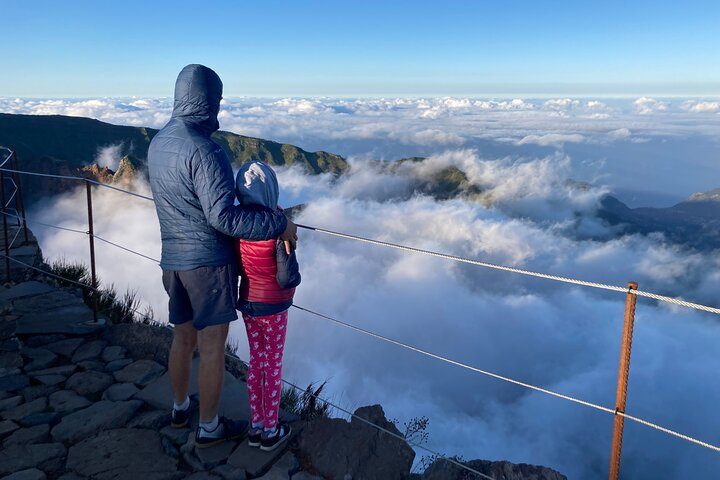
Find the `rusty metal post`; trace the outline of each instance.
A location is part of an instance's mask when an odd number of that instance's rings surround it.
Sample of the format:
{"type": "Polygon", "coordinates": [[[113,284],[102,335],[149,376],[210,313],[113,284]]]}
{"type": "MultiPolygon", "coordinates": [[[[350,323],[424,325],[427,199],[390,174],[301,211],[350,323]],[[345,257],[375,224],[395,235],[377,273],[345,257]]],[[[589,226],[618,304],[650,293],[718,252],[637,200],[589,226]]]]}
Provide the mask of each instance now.
{"type": "Polygon", "coordinates": [[[29,244],[29,238],[24,201],[21,178],[21,176],[18,172],[19,170],[16,152],[13,150],[11,162],[12,168],[16,171],[14,174],[14,181],[15,181],[17,190],[15,200],[16,209],[21,217],[22,225],[24,233],[24,245],[29,244]]]}
{"type": "Polygon", "coordinates": [[[10,272],[10,267],[9,238],[7,216],[6,212],[5,181],[4,171],[0,170],[0,195],[2,203],[3,230],[4,234],[4,245],[5,263],[6,281],[10,281],[11,277],[10,272]]]}
{"type": "Polygon", "coordinates": [[[609,474],[609,480],[618,480],[619,476],[623,436],[624,421],[624,417],[617,413],[625,413],[633,334],[637,295],[630,293],[630,290],[637,290],[638,286],[637,282],[629,282],[626,298],[620,357],[619,363],[618,380],[616,396],[616,412],[614,419],[614,425],[612,441],[609,474]]]}
{"type": "Polygon", "coordinates": [[[98,301],[97,282],[95,262],[94,232],[93,217],[92,194],[92,186],[90,182],[86,181],[87,202],[88,214],[88,233],[90,252],[90,262],[91,272],[92,292],[91,292],[93,303],[93,317],[95,322],[98,323],[98,301]]]}

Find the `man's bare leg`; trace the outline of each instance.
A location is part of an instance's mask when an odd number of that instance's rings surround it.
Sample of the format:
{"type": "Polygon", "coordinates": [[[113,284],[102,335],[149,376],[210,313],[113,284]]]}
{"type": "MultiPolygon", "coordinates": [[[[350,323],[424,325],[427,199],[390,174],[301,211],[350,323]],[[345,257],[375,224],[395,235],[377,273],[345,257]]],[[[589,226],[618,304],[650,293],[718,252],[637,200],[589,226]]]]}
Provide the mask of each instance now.
{"type": "Polygon", "coordinates": [[[200,401],[200,422],[212,422],[218,412],[220,399],[224,378],[225,356],[225,348],[230,324],[221,324],[207,327],[197,333],[200,355],[200,364],[198,376],[200,401]]]}
{"type": "Polygon", "coordinates": [[[171,382],[174,400],[177,405],[184,402],[188,395],[193,353],[197,343],[198,333],[190,321],[174,327],[173,339],[169,355],[169,359],[168,366],[171,382]]]}

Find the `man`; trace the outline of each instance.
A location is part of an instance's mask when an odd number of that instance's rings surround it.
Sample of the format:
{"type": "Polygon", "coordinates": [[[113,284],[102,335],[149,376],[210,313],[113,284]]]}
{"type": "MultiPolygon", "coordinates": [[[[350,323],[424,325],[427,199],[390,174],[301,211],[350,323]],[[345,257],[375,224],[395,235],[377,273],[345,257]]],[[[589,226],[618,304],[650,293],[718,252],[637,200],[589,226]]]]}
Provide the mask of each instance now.
{"type": "Polygon", "coordinates": [[[169,122],[152,140],[148,153],[149,176],[161,228],[163,283],[169,297],[169,320],[175,327],[169,359],[169,370],[173,393],[172,425],[179,428],[187,425],[190,412],[189,385],[192,355],[197,344],[200,353],[199,382],[200,423],[196,433],[196,446],[205,447],[244,435],[248,423],[217,416],[224,375],[224,356],[229,323],[238,317],[235,309],[238,281],[237,264],[232,237],[254,240],[264,240],[279,236],[288,250],[295,247],[297,228],[280,212],[234,205],[234,182],[231,165],[225,153],[210,137],[219,127],[217,118],[222,96],[222,82],[215,72],[203,65],[188,65],[180,73],[176,81],[173,113],[169,122]]]}

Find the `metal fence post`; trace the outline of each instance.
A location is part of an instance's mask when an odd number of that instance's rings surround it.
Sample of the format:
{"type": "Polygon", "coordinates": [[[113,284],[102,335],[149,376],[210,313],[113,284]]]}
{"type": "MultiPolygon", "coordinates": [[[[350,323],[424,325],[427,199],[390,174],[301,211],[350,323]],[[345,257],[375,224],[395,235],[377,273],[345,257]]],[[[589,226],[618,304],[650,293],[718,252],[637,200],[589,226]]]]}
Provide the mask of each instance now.
{"type": "Polygon", "coordinates": [[[614,419],[614,424],[611,451],[609,474],[609,480],[618,480],[619,476],[623,436],[624,421],[624,417],[617,413],[625,413],[626,405],[628,383],[636,304],[637,296],[629,292],[632,290],[637,290],[638,286],[637,282],[629,282],[626,298],[620,357],[619,363],[618,380],[616,396],[616,412],[614,419]]]}
{"type": "Polygon", "coordinates": [[[17,155],[13,150],[11,162],[12,168],[16,171],[13,175],[17,190],[15,201],[16,209],[21,217],[24,234],[24,243],[26,246],[29,242],[29,237],[26,218],[26,214],[24,202],[24,198],[22,188],[21,176],[18,172],[19,170],[18,166],[17,155]]]}
{"type": "Polygon", "coordinates": [[[5,185],[5,178],[4,171],[0,170],[0,195],[2,203],[3,228],[4,236],[5,271],[6,275],[6,281],[10,281],[11,277],[10,272],[10,267],[9,238],[7,218],[6,208],[5,185]]]}
{"type": "Polygon", "coordinates": [[[97,282],[95,260],[94,233],[93,217],[92,194],[92,186],[90,182],[86,180],[87,203],[88,213],[88,233],[90,252],[91,279],[92,285],[93,315],[94,321],[98,323],[98,299],[97,282]]]}

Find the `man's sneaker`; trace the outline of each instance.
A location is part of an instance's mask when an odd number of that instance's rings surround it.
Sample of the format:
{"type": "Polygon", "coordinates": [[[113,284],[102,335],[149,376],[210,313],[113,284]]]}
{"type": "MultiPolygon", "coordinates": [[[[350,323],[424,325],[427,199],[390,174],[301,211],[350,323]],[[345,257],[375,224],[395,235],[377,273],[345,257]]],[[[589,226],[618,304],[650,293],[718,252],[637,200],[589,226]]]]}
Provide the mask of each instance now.
{"type": "Polygon", "coordinates": [[[272,451],[276,449],[280,446],[287,440],[288,440],[292,432],[292,428],[288,425],[282,424],[278,426],[274,435],[270,436],[263,434],[261,440],[261,444],[260,449],[264,451],[272,451]]]}
{"type": "Polygon", "coordinates": [[[217,445],[227,440],[233,440],[242,438],[247,432],[248,422],[244,421],[235,421],[224,417],[220,417],[217,425],[214,430],[208,431],[201,427],[197,428],[195,439],[196,448],[205,448],[217,445]]]}
{"type": "Polygon", "coordinates": [[[263,430],[262,428],[251,428],[248,433],[248,445],[251,447],[261,447],[261,438],[263,430]]]}
{"type": "Polygon", "coordinates": [[[171,427],[176,428],[183,428],[187,426],[191,415],[194,410],[197,406],[197,401],[194,395],[190,397],[190,403],[187,409],[183,410],[177,410],[173,408],[171,416],[171,427]]]}

